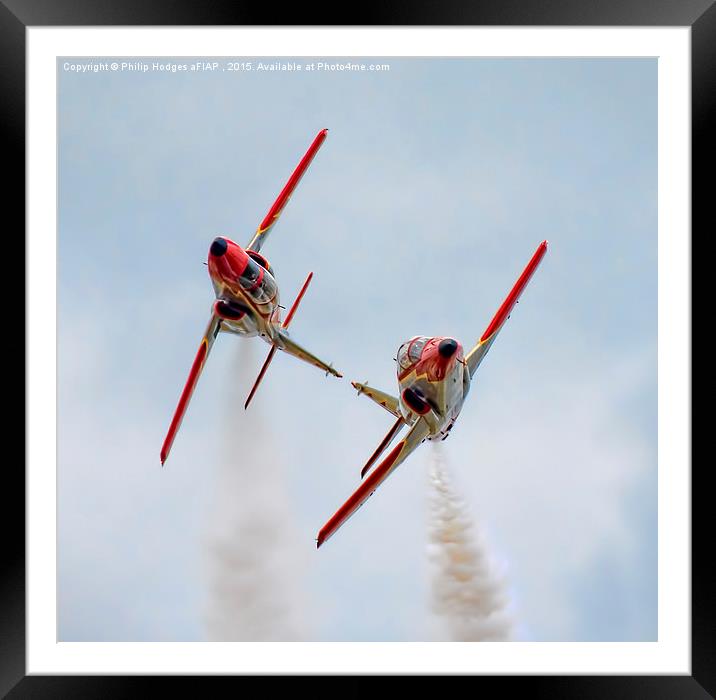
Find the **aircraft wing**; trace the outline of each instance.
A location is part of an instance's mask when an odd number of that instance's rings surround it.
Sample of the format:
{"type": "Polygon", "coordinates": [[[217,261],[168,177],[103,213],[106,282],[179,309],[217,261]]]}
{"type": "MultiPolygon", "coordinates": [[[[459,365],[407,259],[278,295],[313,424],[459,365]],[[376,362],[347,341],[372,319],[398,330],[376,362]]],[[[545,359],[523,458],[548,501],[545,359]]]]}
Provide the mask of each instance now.
{"type": "Polygon", "coordinates": [[[409,431],[404,439],[397,443],[390,453],[365,479],[359,487],[331,518],[319,532],[317,540],[317,547],[319,547],[327,540],[359,509],[378,487],[422,442],[429,435],[429,426],[423,418],[419,418],[409,431]]]}
{"type": "Polygon", "coordinates": [[[327,135],[329,129],[324,129],[319,132],[285,185],[274,203],[261,223],[246,249],[252,251],[259,252],[266,240],[270,231],[278,219],[285,206],[327,135]]]}
{"type": "Polygon", "coordinates": [[[301,346],[292,339],[285,330],[280,329],[278,335],[274,341],[275,345],[285,352],[292,355],[329,373],[337,377],[344,376],[336,370],[329,364],[326,363],[301,346]]]}
{"type": "Polygon", "coordinates": [[[213,312],[193,363],[186,383],[181,395],[161,450],[161,463],[164,464],[170,452],[173,442],[178,431],[200,375],[220,328],[220,320],[213,312]]]}
{"type": "Polygon", "coordinates": [[[526,286],[546,253],[548,242],[545,240],[540,244],[515,284],[505,299],[475,347],[464,357],[472,377],[485,356],[494,340],[508,318],[519,297],[526,286]]]}

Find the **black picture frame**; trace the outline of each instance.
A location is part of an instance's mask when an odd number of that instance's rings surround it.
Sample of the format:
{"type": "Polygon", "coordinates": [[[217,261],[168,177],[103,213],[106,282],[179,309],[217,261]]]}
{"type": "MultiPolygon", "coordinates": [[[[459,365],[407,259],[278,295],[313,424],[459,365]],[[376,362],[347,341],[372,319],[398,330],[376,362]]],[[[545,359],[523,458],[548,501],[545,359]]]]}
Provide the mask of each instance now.
{"type": "MultiPolygon", "coordinates": [[[[356,7],[350,25],[385,25],[678,26],[691,27],[692,113],[692,230],[712,236],[715,229],[708,196],[714,150],[709,128],[716,100],[716,0],[511,0],[432,3],[426,0],[407,5],[396,2],[356,7]]],[[[331,7],[302,5],[286,6],[218,0],[206,4],[187,0],[103,0],[0,0],[0,98],[7,179],[3,189],[6,214],[11,214],[6,240],[25,227],[25,28],[38,26],[169,25],[345,25],[342,2],[331,7]]],[[[714,612],[716,577],[709,566],[711,546],[707,480],[710,465],[692,460],[692,664],[690,676],[479,676],[469,679],[483,691],[485,683],[500,683],[501,689],[554,698],[699,698],[716,697],[716,619],[714,612]]],[[[23,538],[25,477],[20,465],[11,460],[4,469],[4,553],[0,583],[0,695],[14,698],[29,697],[125,697],[164,690],[168,677],[108,676],[27,676],[25,669],[25,542],[23,538]]],[[[179,677],[183,691],[207,693],[219,677],[179,677]]],[[[367,678],[357,678],[348,686],[331,683],[343,695],[361,693],[367,678]]]]}

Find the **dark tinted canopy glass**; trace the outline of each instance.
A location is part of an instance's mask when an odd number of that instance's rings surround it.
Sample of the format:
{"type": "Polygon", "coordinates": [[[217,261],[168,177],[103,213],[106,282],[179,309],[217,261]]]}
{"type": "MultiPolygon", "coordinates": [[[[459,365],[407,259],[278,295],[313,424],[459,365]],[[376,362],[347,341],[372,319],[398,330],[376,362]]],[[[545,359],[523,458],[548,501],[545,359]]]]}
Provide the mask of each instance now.
{"type": "Polygon", "coordinates": [[[243,287],[252,287],[258,279],[260,274],[260,268],[258,264],[249,257],[247,266],[241,275],[241,282],[243,287]]]}

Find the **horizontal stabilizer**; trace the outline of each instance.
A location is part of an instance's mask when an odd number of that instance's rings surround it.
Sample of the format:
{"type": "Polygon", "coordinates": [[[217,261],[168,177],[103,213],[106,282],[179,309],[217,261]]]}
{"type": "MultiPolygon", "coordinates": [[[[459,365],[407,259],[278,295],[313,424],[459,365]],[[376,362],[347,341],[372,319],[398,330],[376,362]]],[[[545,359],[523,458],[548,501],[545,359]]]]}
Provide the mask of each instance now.
{"type": "Polygon", "coordinates": [[[359,395],[364,394],[397,418],[402,418],[399,408],[399,402],[397,398],[384,392],[373,388],[363,383],[355,382],[351,382],[353,387],[357,390],[359,395]]]}
{"type": "Polygon", "coordinates": [[[324,362],[294,341],[285,330],[281,330],[273,342],[282,350],[298,358],[323,370],[328,374],[341,378],[343,375],[330,365],[324,362]]]}

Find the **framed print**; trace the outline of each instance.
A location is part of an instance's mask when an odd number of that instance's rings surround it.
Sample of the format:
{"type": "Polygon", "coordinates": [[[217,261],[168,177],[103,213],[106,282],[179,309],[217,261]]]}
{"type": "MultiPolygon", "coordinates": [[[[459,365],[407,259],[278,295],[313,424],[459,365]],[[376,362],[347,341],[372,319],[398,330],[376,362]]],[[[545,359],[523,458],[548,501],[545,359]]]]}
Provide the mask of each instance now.
{"type": "MultiPolygon", "coordinates": [[[[541,694],[694,696],[712,693],[713,615],[705,556],[703,467],[691,462],[691,228],[704,219],[707,120],[713,106],[714,7],[701,3],[528,5],[391,11],[349,27],[322,21],[272,26],[255,10],[107,6],[4,4],[5,110],[13,172],[26,172],[27,459],[25,480],[26,536],[6,572],[4,689],[14,695],[130,692],[131,675],[464,675],[521,685],[541,694]]],[[[7,190],[19,211],[20,177],[7,190]]]]}

